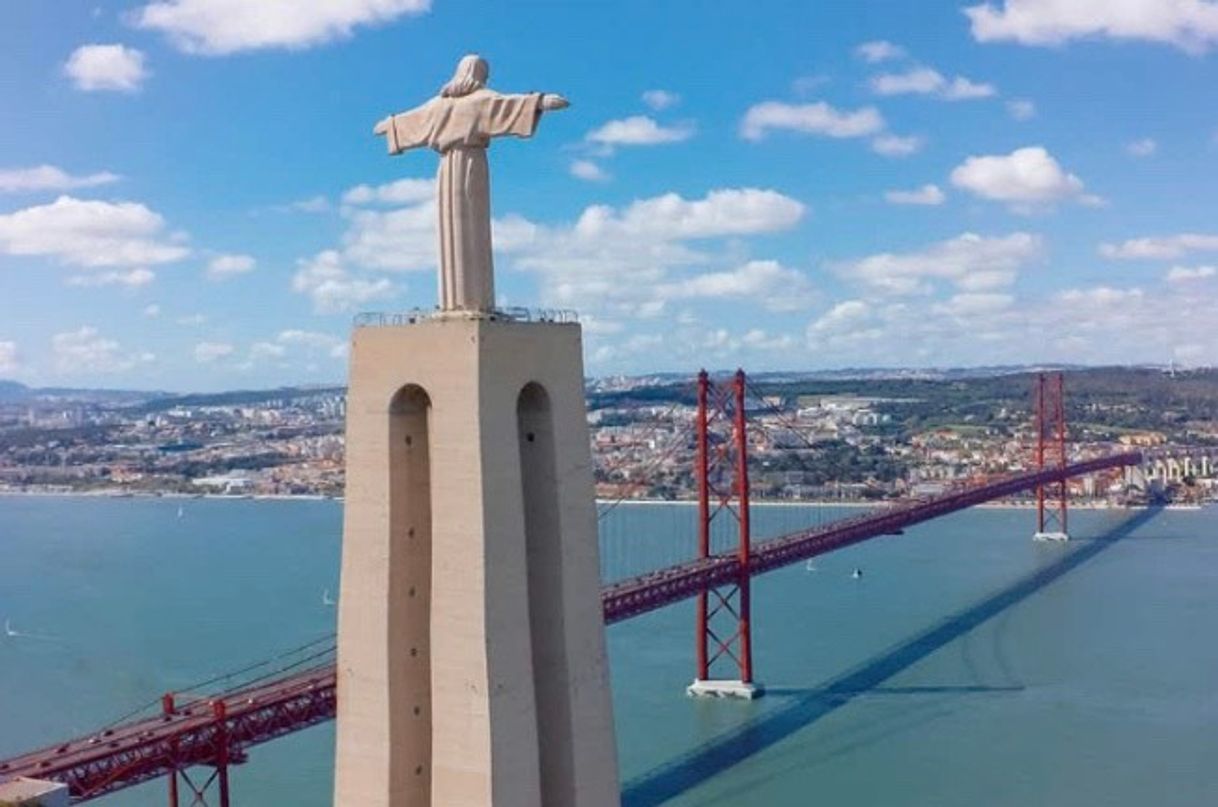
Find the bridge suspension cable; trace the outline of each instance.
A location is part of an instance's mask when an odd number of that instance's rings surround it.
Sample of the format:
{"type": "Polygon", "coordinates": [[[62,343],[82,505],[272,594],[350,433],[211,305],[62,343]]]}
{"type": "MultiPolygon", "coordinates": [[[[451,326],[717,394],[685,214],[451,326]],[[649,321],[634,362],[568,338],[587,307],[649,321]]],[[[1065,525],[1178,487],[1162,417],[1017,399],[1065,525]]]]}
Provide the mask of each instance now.
{"type": "MultiPolygon", "coordinates": [[[[336,632],[329,632],[310,641],[290,649],[275,654],[259,661],[234,670],[224,672],[204,680],[174,690],[174,695],[194,694],[204,698],[216,692],[208,692],[208,688],[213,687],[221,682],[232,681],[239,676],[261,669],[326,642],[327,648],[307,658],[312,659],[322,657],[335,651],[336,632]]],[[[159,710],[163,702],[163,696],[159,696],[138,706],[102,726],[99,732],[127,722],[141,714],[155,710],[159,710]]],[[[243,686],[278,676],[301,665],[298,663],[275,669],[261,676],[242,683],[243,686]]]]}

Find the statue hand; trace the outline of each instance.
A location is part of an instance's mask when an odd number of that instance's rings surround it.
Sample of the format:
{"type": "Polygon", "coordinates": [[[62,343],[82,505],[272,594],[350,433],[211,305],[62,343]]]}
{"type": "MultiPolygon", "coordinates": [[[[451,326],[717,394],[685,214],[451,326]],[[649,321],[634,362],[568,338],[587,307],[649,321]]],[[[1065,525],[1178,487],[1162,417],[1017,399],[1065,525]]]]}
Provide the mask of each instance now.
{"type": "Polygon", "coordinates": [[[383,119],[376,124],[373,131],[373,135],[384,135],[388,133],[392,119],[392,115],[383,119]]]}
{"type": "Polygon", "coordinates": [[[543,110],[558,110],[566,108],[570,106],[570,102],[560,94],[546,93],[541,97],[541,106],[543,110]]]}

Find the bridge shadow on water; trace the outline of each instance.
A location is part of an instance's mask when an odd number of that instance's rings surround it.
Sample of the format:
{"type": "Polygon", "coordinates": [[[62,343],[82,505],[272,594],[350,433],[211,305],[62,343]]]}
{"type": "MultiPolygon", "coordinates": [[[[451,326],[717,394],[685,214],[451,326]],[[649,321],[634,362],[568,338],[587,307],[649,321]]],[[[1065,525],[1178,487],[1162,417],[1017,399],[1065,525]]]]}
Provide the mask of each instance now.
{"type": "Polygon", "coordinates": [[[1056,560],[969,607],[948,616],[939,623],[832,680],[824,687],[813,689],[770,689],[768,694],[788,697],[791,701],[625,783],[622,794],[622,807],[657,807],[743,761],[771,747],[864,694],[942,693],[1017,690],[1021,687],[998,688],[982,687],[929,687],[881,688],[884,682],[1069,573],[1126,537],[1158,514],[1160,508],[1146,508],[1107,533],[1073,547],[1056,560]]]}

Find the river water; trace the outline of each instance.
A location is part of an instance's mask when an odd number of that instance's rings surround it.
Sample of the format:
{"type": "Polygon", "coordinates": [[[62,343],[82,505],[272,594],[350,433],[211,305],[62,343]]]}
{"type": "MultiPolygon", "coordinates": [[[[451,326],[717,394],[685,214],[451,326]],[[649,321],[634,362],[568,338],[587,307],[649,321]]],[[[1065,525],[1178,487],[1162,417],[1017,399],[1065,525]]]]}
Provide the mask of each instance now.
{"type": "MultiPolygon", "coordinates": [[[[1028,510],[975,509],[764,576],[754,587],[754,665],[769,694],[754,703],[691,700],[683,694],[693,672],[692,604],[681,604],[608,629],[625,805],[649,805],[1193,805],[1218,803],[1218,510],[1074,513],[1069,545],[1034,544],[1028,510]]],[[[337,590],[341,504],[332,502],[0,497],[0,706],[0,757],[82,734],[165,692],[309,641],[334,628],[335,610],[327,601],[337,590]]],[[[333,726],[325,725],[252,749],[249,763],[233,771],[236,804],[320,807],[331,802],[333,726]]],[[[604,572],[609,578],[680,558],[692,542],[692,511],[686,506],[621,505],[603,520],[604,572]]],[[[756,507],[759,535],[840,514],[826,509],[756,507]]],[[[163,804],[165,783],[160,780],[95,803],[136,807],[163,804]]]]}

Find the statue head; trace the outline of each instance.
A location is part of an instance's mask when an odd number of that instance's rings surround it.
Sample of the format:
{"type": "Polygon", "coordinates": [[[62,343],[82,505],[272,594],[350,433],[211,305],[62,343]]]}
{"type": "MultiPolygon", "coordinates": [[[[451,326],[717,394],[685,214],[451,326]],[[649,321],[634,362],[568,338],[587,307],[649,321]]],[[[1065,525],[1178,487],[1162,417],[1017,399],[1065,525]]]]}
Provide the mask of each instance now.
{"type": "Polygon", "coordinates": [[[483,58],[476,54],[468,54],[461,59],[451,80],[443,86],[440,93],[441,97],[459,97],[464,96],[484,87],[489,76],[489,65],[483,58]]]}

